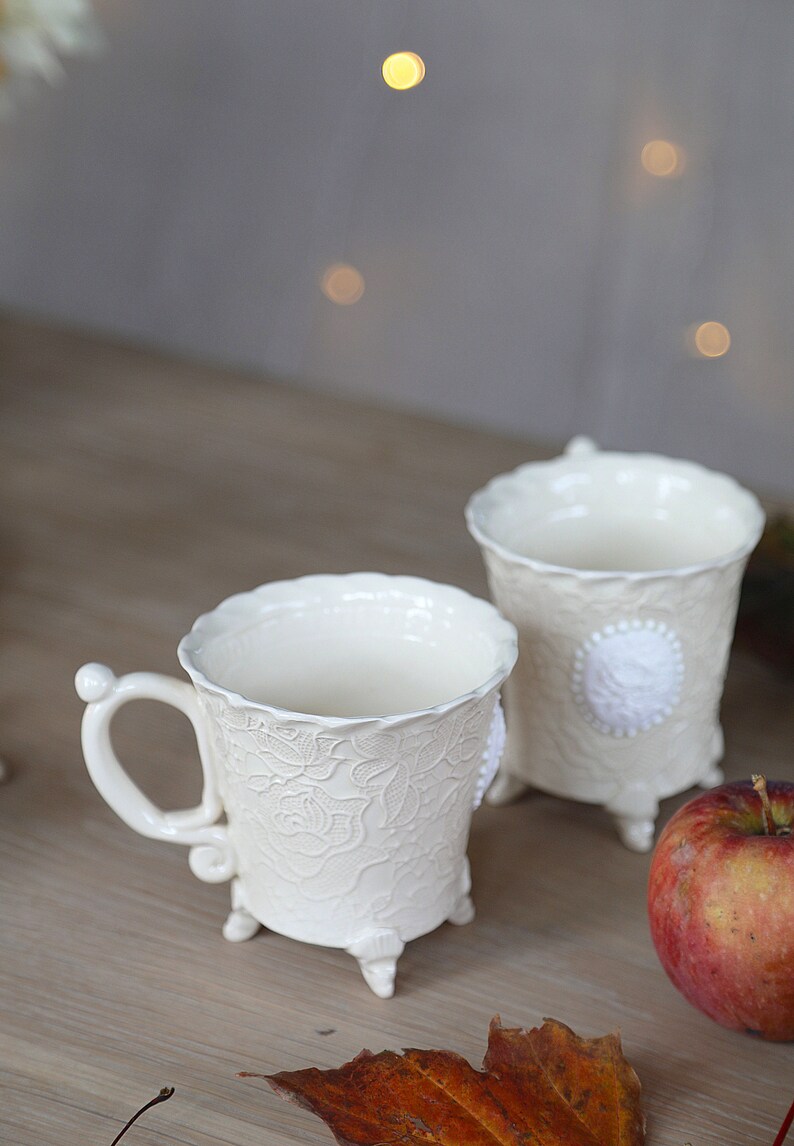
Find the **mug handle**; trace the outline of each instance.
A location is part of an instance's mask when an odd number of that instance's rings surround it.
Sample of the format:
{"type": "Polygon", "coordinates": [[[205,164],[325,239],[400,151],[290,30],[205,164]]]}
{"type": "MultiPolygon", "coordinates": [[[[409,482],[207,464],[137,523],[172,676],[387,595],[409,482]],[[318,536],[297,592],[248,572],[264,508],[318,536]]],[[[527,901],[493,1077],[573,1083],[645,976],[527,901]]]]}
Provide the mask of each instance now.
{"type": "Polygon", "coordinates": [[[600,451],[597,443],[592,439],[585,435],[577,435],[568,442],[563,451],[563,455],[578,457],[590,455],[600,451]]]}
{"type": "Polygon", "coordinates": [[[237,866],[227,827],[216,822],[224,810],[212,761],[212,752],[205,718],[191,685],[168,676],[147,672],[126,674],[118,679],[106,665],[89,662],[78,671],[75,678],[76,692],[87,705],[83,715],[81,736],[84,758],[93,783],[107,803],[128,826],[143,836],[190,846],[189,867],[200,880],[213,883],[226,881],[236,874],[237,866]],[[126,773],[112,747],[110,725],[113,716],[123,704],[135,699],[152,699],[175,706],[188,717],[196,734],[203,775],[203,791],[200,805],[186,810],[164,812],[149,800],[126,773]]]}

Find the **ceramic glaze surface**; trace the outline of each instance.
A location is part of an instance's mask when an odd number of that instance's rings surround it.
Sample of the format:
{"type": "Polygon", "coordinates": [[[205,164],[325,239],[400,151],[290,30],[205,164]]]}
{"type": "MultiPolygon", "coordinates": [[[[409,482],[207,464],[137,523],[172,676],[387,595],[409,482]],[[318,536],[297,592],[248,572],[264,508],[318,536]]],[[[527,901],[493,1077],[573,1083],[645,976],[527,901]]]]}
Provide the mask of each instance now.
{"type": "Polygon", "coordinates": [[[374,573],[273,583],[231,598],[198,620],[178,648],[192,685],[145,672],[116,679],[104,665],[87,665],[77,674],[78,693],[88,703],[83,722],[83,748],[89,771],[102,796],[131,827],[145,835],[189,845],[193,873],[207,882],[232,879],[232,909],[223,930],[230,940],[248,939],[262,924],[293,938],[346,949],[353,954],[373,991],[385,997],[393,993],[397,959],[405,943],[447,921],[464,924],[473,917],[466,849],[471,816],[498,766],[505,737],[498,691],[517,658],[516,630],[489,604],[450,586],[374,573]],[[204,774],[202,805],[184,812],[162,813],[134,786],[113,753],[108,730],[113,713],[126,701],[144,695],[181,707],[195,727],[204,774]]]}
{"type": "Polygon", "coordinates": [[[398,932],[403,943],[436,927],[447,918],[468,888],[463,862],[469,827],[482,772],[486,769],[485,749],[497,702],[493,693],[450,710],[436,721],[418,717],[386,726],[374,721],[322,730],[310,722],[285,724],[270,714],[229,705],[223,697],[204,691],[218,757],[224,760],[221,788],[242,887],[241,904],[272,928],[295,939],[347,947],[361,936],[363,919],[398,932]]]}
{"type": "Polygon", "coordinates": [[[652,456],[601,453],[582,441],[569,456],[526,466],[494,480],[471,499],[466,513],[470,530],[481,545],[493,600],[519,630],[520,660],[505,689],[508,745],[490,797],[495,803],[517,796],[528,784],[567,797],[602,804],[614,813],[624,842],[638,851],[651,847],[658,800],[697,784],[710,785],[721,781],[722,736],[718,714],[744,567],[765,520],[756,499],[731,479],[690,463],[652,456]],[[633,537],[631,528],[645,497],[647,513],[633,537]],[[558,541],[551,542],[562,519],[565,525],[558,541]],[[544,562],[540,553],[569,563],[544,562]]]}
{"type": "Polygon", "coordinates": [[[283,599],[275,589],[238,601],[224,610],[226,629],[216,631],[203,617],[180,645],[180,659],[191,676],[200,673],[226,689],[255,702],[306,714],[352,718],[393,715],[434,707],[477,688],[494,670],[494,646],[465,597],[450,596],[439,608],[440,594],[421,590],[365,591],[363,582],[327,581],[302,595],[283,599]]]}

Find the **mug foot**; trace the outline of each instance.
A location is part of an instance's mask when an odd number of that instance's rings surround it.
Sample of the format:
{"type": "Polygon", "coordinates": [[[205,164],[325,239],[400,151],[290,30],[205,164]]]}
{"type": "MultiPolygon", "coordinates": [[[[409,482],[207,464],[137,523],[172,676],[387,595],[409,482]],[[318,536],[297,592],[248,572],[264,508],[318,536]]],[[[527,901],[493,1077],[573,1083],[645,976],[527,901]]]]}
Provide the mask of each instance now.
{"type": "Polygon", "coordinates": [[[472,922],[475,916],[475,907],[470,895],[471,887],[471,877],[468,857],[464,857],[458,884],[458,897],[452,910],[446,921],[457,926],[462,926],[472,922]]]}
{"type": "Polygon", "coordinates": [[[649,852],[653,846],[655,831],[655,820],[638,816],[620,815],[615,817],[615,822],[619,837],[625,846],[630,850],[640,853],[649,852]]]}
{"type": "Polygon", "coordinates": [[[394,995],[397,961],[405,947],[396,930],[378,929],[370,932],[354,942],[345,950],[357,960],[363,978],[374,994],[381,998],[390,998],[394,995]]]}
{"type": "Polygon", "coordinates": [[[606,810],[612,814],[620,839],[628,849],[637,852],[648,852],[654,846],[655,822],[659,809],[658,801],[654,793],[645,785],[637,784],[626,787],[619,792],[606,804],[606,810]]]}
{"type": "Polygon", "coordinates": [[[725,777],[723,770],[719,766],[714,764],[705,775],[698,783],[698,786],[703,789],[710,789],[718,786],[724,783],[725,777]]]}
{"type": "Polygon", "coordinates": [[[246,908],[244,902],[242,888],[239,880],[235,879],[231,886],[231,901],[232,909],[224,923],[222,931],[224,938],[231,942],[243,942],[253,937],[260,929],[262,925],[246,908]]]}
{"type": "Polygon", "coordinates": [[[721,725],[717,725],[712,738],[711,753],[711,761],[705,774],[698,782],[698,786],[703,789],[709,789],[721,785],[725,780],[725,776],[719,765],[724,755],[724,735],[721,725]]]}
{"type": "Polygon", "coordinates": [[[457,902],[452,912],[447,918],[447,922],[458,926],[462,926],[470,923],[474,920],[476,912],[475,906],[470,896],[467,892],[457,902]]]}
{"type": "Polygon", "coordinates": [[[500,770],[494,779],[485,796],[485,802],[492,806],[502,806],[513,802],[517,800],[528,791],[530,786],[507,772],[500,770]]]}
{"type": "Polygon", "coordinates": [[[222,931],[224,938],[231,942],[243,942],[253,937],[261,929],[261,924],[248,912],[244,909],[237,909],[230,912],[223,926],[222,931]]]}

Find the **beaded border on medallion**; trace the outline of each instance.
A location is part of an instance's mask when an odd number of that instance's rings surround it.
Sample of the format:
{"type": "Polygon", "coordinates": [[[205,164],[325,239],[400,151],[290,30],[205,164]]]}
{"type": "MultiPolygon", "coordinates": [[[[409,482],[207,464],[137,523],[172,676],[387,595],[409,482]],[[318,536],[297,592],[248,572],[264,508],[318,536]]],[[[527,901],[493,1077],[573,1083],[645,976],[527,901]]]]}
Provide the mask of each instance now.
{"type": "Polygon", "coordinates": [[[599,731],[618,738],[633,737],[662,723],[680,701],[684,675],[684,664],[681,642],[674,630],[661,621],[636,619],[608,625],[592,634],[575,652],[571,686],[575,701],[584,719],[599,731]]]}

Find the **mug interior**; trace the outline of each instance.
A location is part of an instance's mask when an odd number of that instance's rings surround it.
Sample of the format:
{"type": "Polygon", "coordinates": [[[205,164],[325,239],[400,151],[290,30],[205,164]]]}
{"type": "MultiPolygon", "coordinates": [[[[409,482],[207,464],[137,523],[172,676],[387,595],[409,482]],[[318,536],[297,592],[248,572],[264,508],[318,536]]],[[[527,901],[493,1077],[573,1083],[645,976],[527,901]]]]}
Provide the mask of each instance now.
{"type": "Polygon", "coordinates": [[[509,671],[514,659],[514,630],[491,605],[454,588],[412,578],[393,578],[375,574],[309,577],[290,582],[278,582],[230,599],[199,620],[179,648],[180,660],[188,672],[248,700],[296,713],[345,718],[389,716],[435,708],[492,685],[509,671]]]}
{"type": "Polygon", "coordinates": [[[532,463],[497,478],[472,498],[468,511],[469,525],[484,545],[495,544],[511,555],[557,567],[598,572],[648,572],[709,564],[750,551],[763,527],[763,513],[756,499],[731,478],[693,463],[651,455],[598,452],[584,456],[565,456],[548,462],[532,463]]]}

